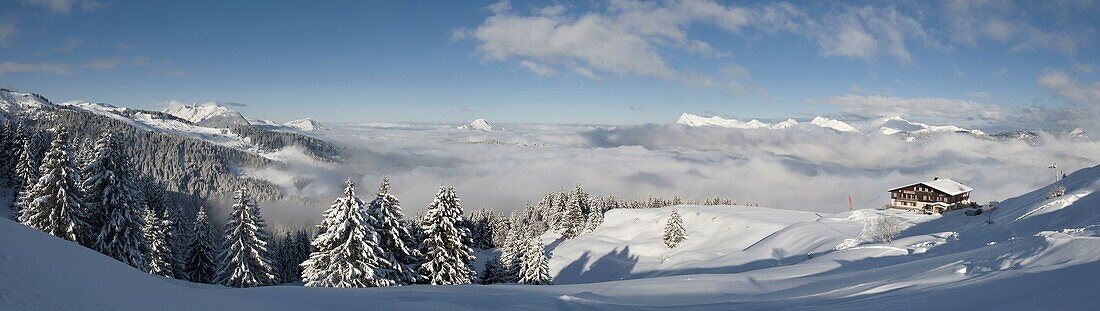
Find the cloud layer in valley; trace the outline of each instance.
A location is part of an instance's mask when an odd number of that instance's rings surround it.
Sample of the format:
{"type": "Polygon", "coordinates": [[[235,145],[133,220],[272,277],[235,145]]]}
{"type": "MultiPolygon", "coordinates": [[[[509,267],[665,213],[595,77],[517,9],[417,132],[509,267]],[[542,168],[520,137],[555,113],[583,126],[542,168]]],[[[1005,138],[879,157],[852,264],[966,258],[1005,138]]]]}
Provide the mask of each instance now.
{"type": "Polygon", "coordinates": [[[483,133],[456,130],[450,125],[412,124],[389,126],[345,126],[325,134],[327,139],[349,146],[348,163],[333,166],[295,165],[292,171],[270,171],[261,176],[289,187],[291,182],[283,174],[314,179],[310,185],[300,190],[300,194],[326,199],[335,198],[343,179],[354,178],[364,187],[359,193],[372,193],[382,175],[389,175],[395,192],[408,212],[423,210],[440,185],[455,186],[466,210],[482,207],[505,211],[520,208],[527,202],[536,203],[544,193],[579,184],[592,193],[630,199],[654,196],[701,198],[716,196],[729,197],[743,203],[758,203],[777,208],[831,212],[847,211],[847,196],[852,196],[857,208],[874,208],[886,203],[888,188],[938,176],[951,178],[976,188],[973,199],[982,202],[1014,196],[1053,182],[1054,172],[1046,167],[1054,161],[1067,171],[1100,163],[1100,144],[1092,140],[1040,133],[1043,144],[1035,147],[1021,140],[997,141],[963,134],[943,133],[908,142],[898,137],[879,134],[840,133],[828,129],[808,127],[779,130],[745,130],[667,125],[604,127],[510,124],[507,132],[483,133]]]}

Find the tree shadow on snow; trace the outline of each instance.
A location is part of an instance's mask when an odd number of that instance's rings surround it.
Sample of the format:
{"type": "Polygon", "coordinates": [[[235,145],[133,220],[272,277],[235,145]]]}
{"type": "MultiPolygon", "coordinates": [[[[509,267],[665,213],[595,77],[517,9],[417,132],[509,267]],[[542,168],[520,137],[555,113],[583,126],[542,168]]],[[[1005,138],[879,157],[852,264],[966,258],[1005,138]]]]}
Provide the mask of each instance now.
{"type": "Polygon", "coordinates": [[[618,248],[602,256],[585,269],[586,265],[591,258],[590,252],[586,252],[579,258],[562,269],[554,279],[554,284],[570,284],[587,283],[618,280],[631,278],[631,272],[639,260],[639,257],[630,253],[629,245],[620,250],[618,248]]]}

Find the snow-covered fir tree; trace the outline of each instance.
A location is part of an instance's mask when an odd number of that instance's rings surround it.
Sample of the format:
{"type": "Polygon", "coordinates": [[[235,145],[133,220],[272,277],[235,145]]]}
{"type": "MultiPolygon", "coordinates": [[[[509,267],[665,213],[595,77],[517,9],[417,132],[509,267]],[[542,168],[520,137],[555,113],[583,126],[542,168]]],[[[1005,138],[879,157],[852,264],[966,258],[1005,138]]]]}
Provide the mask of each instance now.
{"type": "Polygon", "coordinates": [[[296,241],[290,231],[283,232],[283,237],[272,241],[271,246],[269,251],[278,280],[277,284],[291,283],[296,269],[294,269],[295,263],[292,263],[292,253],[295,247],[296,241]]]}
{"type": "Polygon", "coordinates": [[[12,187],[19,182],[14,175],[14,171],[15,165],[18,159],[18,145],[19,141],[16,136],[16,132],[12,122],[4,122],[2,127],[0,127],[0,186],[12,187]]]}
{"type": "Polygon", "coordinates": [[[231,213],[223,229],[224,243],[218,262],[215,283],[233,287],[252,287],[270,285],[276,282],[268,255],[266,226],[259,214],[259,207],[254,203],[245,188],[236,191],[231,213]]]}
{"type": "Polygon", "coordinates": [[[584,193],[580,186],[576,186],[569,197],[563,214],[559,221],[560,231],[563,237],[570,239],[574,238],[584,232],[586,219],[585,214],[588,208],[588,201],[587,194],[584,193]]]}
{"type": "Polygon", "coordinates": [[[356,196],[353,181],[349,179],[346,183],[344,196],[337,199],[324,214],[322,222],[318,227],[319,233],[312,243],[314,250],[306,261],[302,263],[303,273],[302,278],[306,286],[325,287],[378,287],[395,285],[395,280],[386,278],[392,275],[392,264],[383,258],[371,216],[366,213],[366,204],[356,196]]]}
{"type": "Polygon", "coordinates": [[[200,283],[211,283],[214,281],[216,264],[218,239],[219,239],[213,227],[209,222],[207,215],[204,208],[200,207],[195,217],[192,233],[188,235],[189,241],[184,258],[182,269],[187,280],[200,283]]]}
{"type": "Polygon", "coordinates": [[[518,271],[521,264],[524,250],[523,245],[525,238],[524,229],[517,226],[509,229],[507,241],[501,250],[501,264],[505,272],[505,279],[509,282],[515,282],[518,278],[518,271]]]}
{"type": "Polygon", "coordinates": [[[670,248],[674,248],[686,240],[687,236],[681,217],[677,210],[673,209],[672,213],[667,221],[663,237],[665,244],[670,248]]]}
{"type": "Polygon", "coordinates": [[[424,237],[420,247],[423,257],[418,271],[427,279],[429,284],[436,285],[469,284],[475,275],[471,265],[474,258],[472,251],[466,242],[468,238],[467,233],[460,225],[463,221],[463,213],[453,188],[446,188],[441,186],[434,200],[428,207],[422,225],[424,237]]]}
{"type": "Polygon", "coordinates": [[[80,201],[79,174],[73,161],[71,149],[69,145],[67,130],[63,127],[55,128],[55,137],[39,168],[39,177],[36,183],[21,195],[23,203],[20,213],[20,222],[27,226],[70,241],[82,241],[86,234],[87,226],[83,221],[86,211],[80,201]]]}
{"type": "Polygon", "coordinates": [[[390,184],[387,177],[383,177],[378,194],[375,199],[370,202],[368,211],[375,223],[373,225],[378,234],[378,243],[385,261],[393,264],[390,270],[394,274],[384,277],[394,280],[398,286],[415,283],[420,279],[415,266],[419,260],[420,254],[415,244],[407,244],[413,239],[410,233],[402,222],[404,214],[397,198],[389,192],[390,184]]]}
{"type": "Polygon", "coordinates": [[[144,214],[145,226],[143,231],[148,244],[145,255],[148,265],[147,271],[151,274],[169,277],[175,277],[175,272],[172,263],[173,254],[167,236],[169,229],[170,221],[166,219],[166,215],[159,215],[151,209],[147,209],[144,214]]]}
{"type": "Polygon", "coordinates": [[[585,223],[585,232],[591,232],[595,230],[602,224],[604,217],[605,208],[603,204],[596,204],[593,205],[585,223]]]}
{"type": "Polygon", "coordinates": [[[182,209],[179,205],[167,211],[168,219],[172,224],[169,231],[168,241],[174,256],[172,257],[173,267],[175,267],[175,278],[180,279],[186,279],[186,275],[183,268],[186,254],[190,240],[190,236],[193,231],[193,222],[187,220],[183,215],[182,209]]]}
{"type": "Polygon", "coordinates": [[[517,283],[533,285],[545,285],[552,284],[552,280],[549,269],[549,259],[544,250],[544,245],[536,238],[532,238],[523,243],[524,248],[520,266],[517,271],[517,283]]]}
{"type": "Polygon", "coordinates": [[[491,256],[486,260],[483,271],[480,278],[480,284],[495,284],[508,282],[509,277],[501,262],[501,258],[498,254],[497,256],[491,256]]]}
{"type": "Polygon", "coordinates": [[[470,217],[469,224],[473,246],[478,249],[490,249],[495,247],[492,242],[493,226],[492,228],[493,215],[491,211],[482,208],[472,213],[470,217]]]}
{"type": "Polygon", "coordinates": [[[147,242],[143,231],[146,225],[142,215],[145,213],[146,206],[134,196],[139,193],[132,184],[134,176],[128,156],[120,150],[118,142],[108,133],[98,141],[95,154],[83,169],[85,179],[80,183],[85,192],[84,201],[93,212],[89,218],[96,230],[92,248],[102,253],[139,269],[146,269],[147,263],[142,252],[147,242]]]}
{"type": "Polygon", "coordinates": [[[28,192],[26,190],[31,188],[37,181],[37,165],[31,156],[30,145],[28,139],[22,138],[17,151],[18,155],[13,174],[12,189],[16,196],[12,205],[13,214],[12,219],[18,222],[21,209],[25,202],[24,197],[28,192]]]}

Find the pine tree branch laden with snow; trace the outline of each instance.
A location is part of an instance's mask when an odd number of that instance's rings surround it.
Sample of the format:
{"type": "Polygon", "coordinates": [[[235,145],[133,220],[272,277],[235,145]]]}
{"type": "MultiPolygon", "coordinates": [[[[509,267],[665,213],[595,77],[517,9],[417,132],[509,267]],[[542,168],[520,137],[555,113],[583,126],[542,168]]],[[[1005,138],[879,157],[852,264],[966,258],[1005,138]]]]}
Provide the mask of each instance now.
{"type": "Polygon", "coordinates": [[[438,285],[470,284],[475,274],[470,265],[474,259],[472,251],[466,242],[468,233],[458,225],[463,222],[463,213],[454,192],[453,188],[440,187],[435,200],[429,205],[422,225],[424,238],[420,248],[424,256],[418,271],[426,278],[429,284],[438,285]]]}
{"type": "Polygon", "coordinates": [[[217,247],[220,243],[216,242],[219,238],[216,234],[208,219],[204,208],[200,207],[195,218],[193,229],[183,262],[183,271],[187,279],[193,282],[204,283],[211,283],[214,281],[217,256],[217,247]]]}
{"type": "Polygon", "coordinates": [[[259,208],[252,200],[246,190],[242,188],[236,192],[234,199],[236,203],[232,207],[232,211],[224,228],[225,244],[219,257],[219,262],[217,272],[216,283],[232,287],[251,287],[271,285],[275,283],[275,278],[272,272],[271,262],[268,256],[267,239],[269,237],[263,219],[259,214],[259,208]]]}
{"type": "Polygon", "coordinates": [[[395,280],[388,278],[393,276],[392,268],[394,264],[385,260],[382,250],[379,246],[373,218],[365,212],[366,204],[355,196],[354,183],[349,179],[346,183],[344,197],[338,198],[329,210],[324,213],[324,218],[319,226],[320,234],[311,242],[314,250],[303,264],[303,280],[306,286],[326,287],[372,287],[391,286],[396,284],[395,280]]]}
{"type": "Polygon", "coordinates": [[[80,191],[78,186],[79,174],[75,167],[66,129],[61,127],[55,129],[55,137],[39,168],[39,177],[36,183],[21,196],[23,205],[20,212],[20,222],[27,226],[70,241],[79,242],[86,242],[88,228],[84,218],[87,212],[80,201],[80,191]]]}
{"type": "Polygon", "coordinates": [[[672,213],[667,221],[663,237],[665,243],[668,248],[675,248],[685,241],[688,238],[683,223],[682,219],[677,209],[673,209],[672,213]]]}
{"type": "Polygon", "coordinates": [[[388,279],[394,280],[399,285],[413,284],[420,279],[415,266],[421,255],[415,246],[411,246],[406,242],[414,239],[403,223],[404,215],[397,198],[389,193],[390,184],[388,178],[384,177],[377,196],[370,204],[368,211],[375,223],[373,225],[378,234],[378,243],[385,261],[392,264],[388,271],[392,271],[392,275],[384,276],[388,279]]]}

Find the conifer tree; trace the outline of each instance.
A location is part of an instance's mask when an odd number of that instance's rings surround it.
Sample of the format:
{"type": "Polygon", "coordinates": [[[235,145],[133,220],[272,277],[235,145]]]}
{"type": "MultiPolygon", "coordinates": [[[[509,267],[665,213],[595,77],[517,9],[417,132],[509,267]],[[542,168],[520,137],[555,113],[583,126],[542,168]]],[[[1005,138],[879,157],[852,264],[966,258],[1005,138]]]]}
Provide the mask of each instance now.
{"type": "Polygon", "coordinates": [[[4,122],[2,128],[0,128],[0,185],[9,187],[13,187],[17,183],[22,183],[15,176],[14,171],[15,165],[18,159],[18,145],[19,141],[15,134],[15,130],[12,125],[12,122],[4,122]]]}
{"type": "Polygon", "coordinates": [[[211,283],[214,281],[216,264],[217,252],[216,246],[218,237],[215,232],[208,219],[204,208],[200,207],[195,217],[193,233],[189,235],[190,241],[188,245],[183,266],[183,270],[187,279],[193,282],[204,283],[211,283]]]}
{"type": "Polygon", "coordinates": [[[394,264],[388,271],[392,271],[394,275],[384,276],[393,280],[399,285],[413,284],[420,278],[414,267],[419,259],[420,254],[415,245],[406,244],[413,238],[402,222],[404,215],[397,198],[388,192],[390,185],[388,178],[383,177],[377,197],[370,202],[369,213],[375,221],[373,225],[378,234],[379,243],[384,261],[394,264]]]}
{"type": "Polygon", "coordinates": [[[486,261],[481,277],[481,284],[491,284],[504,283],[508,281],[508,276],[501,262],[501,256],[490,256],[486,261]]]}
{"type": "Polygon", "coordinates": [[[108,133],[97,144],[97,152],[84,169],[84,179],[81,185],[85,192],[84,201],[92,212],[88,218],[91,225],[95,227],[93,249],[144,271],[148,267],[142,251],[146,246],[147,240],[143,231],[147,224],[142,217],[147,207],[135,197],[138,192],[133,185],[134,176],[128,156],[119,150],[117,141],[108,133]]]}
{"type": "Polygon", "coordinates": [[[185,219],[182,213],[182,208],[179,206],[175,206],[167,211],[167,218],[172,224],[168,233],[169,245],[174,256],[171,258],[175,273],[175,278],[180,279],[186,279],[187,275],[183,269],[186,255],[193,230],[193,224],[185,219]]]}
{"type": "Polygon", "coordinates": [[[80,175],[74,166],[71,149],[69,146],[67,130],[63,127],[55,128],[56,135],[49,150],[46,154],[39,169],[40,176],[35,185],[25,191],[22,196],[24,203],[20,215],[20,222],[27,226],[70,241],[79,242],[83,241],[87,227],[83,220],[86,212],[79,199],[80,193],[78,184],[80,175]]]}
{"type": "Polygon", "coordinates": [[[572,239],[584,232],[585,226],[585,213],[588,207],[588,203],[587,196],[578,185],[569,197],[564,212],[560,221],[561,235],[567,239],[572,239]]]}
{"type": "Polygon", "coordinates": [[[446,188],[441,186],[434,200],[428,207],[422,224],[424,239],[420,247],[424,257],[419,269],[421,274],[426,277],[429,284],[436,285],[469,284],[474,276],[471,264],[474,258],[472,251],[468,245],[468,233],[460,225],[463,221],[463,213],[453,188],[446,188]]]}
{"type": "Polygon", "coordinates": [[[146,256],[148,264],[147,271],[151,274],[169,277],[175,276],[171,260],[173,255],[166,235],[168,231],[169,220],[162,216],[158,216],[153,210],[149,209],[144,214],[145,225],[144,232],[148,247],[146,250],[146,256]]]}
{"type": "Polygon", "coordinates": [[[16,196],[12,205],[13,214],[12,219],[19,222],[19,217],[22,207],[25,203],[24,196],[30,192],[26,191],[34,186],[38,178],[36,164],[31,156],[29,142],[24,138],[22,138],[17,152],[19,156],[15,166],[14,177],[12,182],[13,192],[16,196]]]}
{"type": "Polygon", "coordinates": [[[266,226],[259,214],[259,207],[253,202],[245,188],[236,191],[234,198],[235,203],[224,227],[224,246],[219,257],[219,262],[216,274],[216,283],[232,287],[254,287],[274,284],[275,280],[268,251],[266,226]]]}
{"type": "Polygon", "coordinates": [[[543,244],[537,238],[532,238],[524,242],[524,247],[523,254],[520,266],[517,272],[517,282],[522,284],[537,285],[547,285],[552,284],[552,280],[549,270],[549,260],[545,253],[543,244]]]}
{"type": "Polygon", "coordinates": [[[325,213],[322,222],[318,227],[320,232],[312,243],[314,250],[306,261],[302,263],[303,273],[302,277],[306,286],[325,287],[374,287],[391,286],[395,284],[394,280],[385,277],[392,275],[392,271],[388,271],[393,264],[385,261],[378,243],[378,237],[371,218],[365,211],[366,204],[355,195],[354,182],[349,179],[346,183],[344,196],[337,199],[325,213]]]}
{"type": "Polygon", "coordinates": [[[663,237],[665,244],[670,248],[675,248],[684,241],[687,237],[681,217],[676,209],[673,210],[667,222],[663,237]]]}

